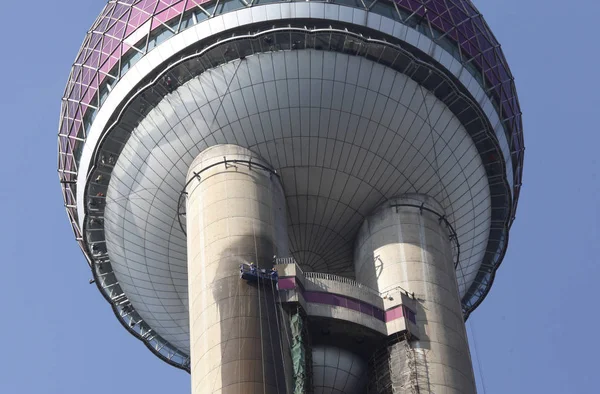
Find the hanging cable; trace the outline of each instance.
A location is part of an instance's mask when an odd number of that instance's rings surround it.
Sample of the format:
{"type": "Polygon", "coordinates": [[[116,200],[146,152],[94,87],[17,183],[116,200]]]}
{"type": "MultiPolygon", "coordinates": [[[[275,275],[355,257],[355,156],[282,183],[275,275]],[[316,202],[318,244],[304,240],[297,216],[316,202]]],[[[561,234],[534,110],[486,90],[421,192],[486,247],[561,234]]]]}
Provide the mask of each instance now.
{"type": "Polygon", "coordinates": [[[477,361],[478,371],[479,371],[479,375],[483,390],[483,393],[486,394],[486,388],[483,373],[483,371],[480,359],[478,352],[477,341],[476,339],[474,327],[470,320],[469,322],[468,320],[468,324],[470,328],[473,341],[475,357],[477,361]]]}
{"type": "MultiPolygon", "coordinates": [[[[278,338],[280,347],[282,364],[283,364],[284,379],[284,383],[287,391],[288,385],[287,376],[285,355],[283,341],[281,337],[282,333],[281,334],[281,329],[279,321],[279,316],[277,312],[281,304],[276,299],[275,294],[277,293],[279,296],[279,293],[275,286],[273,281],[271,281],[271,286],[273,301],[275,304],[275,317],[277,325],[278,338]]],[[[282,319],[283,321],[283,314],[282,319]]],[[[289,338],[288,343],[289,345],[289,338]]],[[[287,334],[286,337],[287,339],[287,334]]]]}
{"type": "MultiPolygon", "coordinates": [[[[265,304],[267,320],[267,324],[269,339],[271,344],[271,348],[273,367],[273,372],[275,376],[275,385],[278,390],[279,388],[276,364],[275,352],[273,344],[273,338],[271,330],[269,307],[269,301],[265,290],[264,299],[265,297],[265,304]]],[[[260,277],[259,279],[259,287],[260,285],[260,277]]],[[[272,286],[272,280],[271,283],[272,286]]]]}
{"type": "MultiPolygon", "coordinates": [[[[229,93],[230,87],[234,79],[237,75],[238,70],[240,66],[242,63],[241,59],[236,66],[233,74],[231,78],[227,84],[226,89],[223,95],[220,97],[219,104],[214,114],[213,119],[209,127],[212,128],[216,120],[218,113],[221,109],[223,105],[223,102],[227,94],[229,93]]],[[[211,79],[213,82],[213,86],[215,87],[215,91],[217,91],[216,85],[214,84],[214,80],[212,77],[211,79]]]]}
{"type": "MultiPolygon", "coordinates": [[[[271,278],[271,292],[272,300],[274,304],[275,318],[277,326],[277,337],[279,344],[281,355],[281,360],[283,368],[284,380],[285,388],[286,392],[288,388],[285,354],[284,355],[283,343],[278,313],[277,314],[278,309],[281,305],[276,299],[275,293],[279,294],[278,290],[277,290],[272,277],[271,278]]],[[[272,209],[270,211],[270,221],[274,224],[276,220],[273,213],[273,209],[275,205],[274,197],[273,181],[270,175],[269,177],[269,186],[270,204],[272,209]]],[[[273,240],[277,240],[277,236],[275,233],[275,227],[273,224],[273,232],[271,235],[273,240]]],[[[277,262],[274,255],[273,265],[277,262]]],[[[271,268],[274,269],[274,266],[271,268]]],[[[277,371],[274,372],[277,374],[277,371]]]]}
{"type": "MultiPolygon", "coordinates": [[[[226,336],[225,343],[221,354],[226,354],[226,350],[229,343],[229,341],[235,325],[232,324],[226,336]]],[[[233,301],[234,304],[232,309],[235,310],[235,306],[236,302],[240,304],[238,299],[239,295],[240,283],[236,281],[236,290],[233,301]]],[[[216,383],[217,377],[220,374],[216,373],[212,384],[211,392],[214,392],[214,387],[216,383]]]]}
{"type": "MultiPolygon", "coordinates": [[[[259,321],[260,333],[261,355],[262,374],[263,386],[263,394],[266,394],[266,382],[265,371],[264,348],[264,343],[262,323],[262,309],[261,304],[260,283],[257,282],[257,300],[259,308],[259,321]]],[[[259,273],[260,276],[260,270],[259,273]]],[[[259,280],[260,282],[260,277],[259,280]]]]}
{"type": "Polygon", "coordinates": [[[255,224],[253,220],[253,234],[255,253],[255,258],[257,266],[257,298],[259,310],[259,323],[260,331],[261,353],[262,370],[263,386],[263,394],[266,394],[265,364],[264,363],[264,343],[263,339],[262,316],[261,302],[260,291],[260,267],[258,264],[258,257],[256,239],[255,224]]]}
{"type": "MultiPolygon", "coordinates": [[[[442,188],[440,191],[440,194],[446,194],[445,200],[449,198],[449,194],[447,189],[439,173],[439,166],[438,155],[436,149],[436,143],[441,139],[441,135],[439,133],[437,140],[433,137],[434,131],[434,127],[431,123],[431,114],[426,102],[429,92],[420,85],[419,84],[420,91],[423,98],[423,105],[424,105],[427,117],[426,118],[426,122],[430,129],[430,135],[434,154],[435,170],[442,188]]],[[[465,275],[463,267],[460,260],[457,258],[457,266],[454,268],[458,268],[461,276],[464,282],[465,275]]],[[[461,282],[460,284],[457,277],[456,282],[460,294],[461,282]]],[[[455,215],[453,210],[449,215],[453,217],[455,223],[455,215]]],[[[458,233],[456,236],[456,242],[458,246],[459,244],[458,233]]],[[[452,205],[448,207],[452,210],[452,205]]],[[[462,302],[461,305],[462,308],[462,302]]]]}
{"type": "Polygon", "coordinates": [[[281,300],[281,296],[278,290],[277,292],[277,298],[278,310],[279,308],[281,314],[282,324],[284,328],[285,333],[285,337],[288,345],[288,348],[291,349],[291,343],[290,341],[291,333],[289,333],[287,329],[287,325],[285,320],[285,316],[286,314],[283,308],[281,300]]]}
{"type": "MultiPolygon", "coordinates": [[[[291,327],[288,331],[288,325],[292,323],[288,315],[285,311],[282,304],[281,299],[281,295],[278,290],[278,307],[280,311],[282,318],[282,324],[284,328],[284,333],[289,351],[290,361],[293,365],[292,344],[292,336],[291,327]]],[[[290,376],[292,379],[292,383],[294,380],[294,371],[293,366],[291,366],[292,370],[290,372],[290,376]]]]}
{"type": "MultiPolygon", "coordinates": [[[[236,325],[238,326],[238,337],[240,341],[238,348],[238,359],[237,357],[238,363],[238,383],[241,382],[242,380],[241,374],[242,368],[241,364],[242,352],[243,341],[248,339],[242,337],[242,325],[243,325],[241,321],[242,311],[242,302],[238,302],[238,312],[237,316],[240,317],[240,324],[236,325]]],[[[242,385],[238,384],[238,394],[241,394],[240,390],[242,385]]],[[[238,285],[242,285],[244,284],[238,283],[238,285]]]]}

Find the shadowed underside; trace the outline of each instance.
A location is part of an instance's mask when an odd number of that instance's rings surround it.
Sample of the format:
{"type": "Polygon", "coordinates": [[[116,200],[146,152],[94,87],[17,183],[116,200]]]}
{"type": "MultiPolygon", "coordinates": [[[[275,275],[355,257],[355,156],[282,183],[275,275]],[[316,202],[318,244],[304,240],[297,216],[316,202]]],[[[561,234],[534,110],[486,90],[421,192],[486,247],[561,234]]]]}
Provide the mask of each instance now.
{"type": "Polygon", "coordinates": [[[112,174],[105,213],[108,251],[117,277],[140,315],[170,342],[187,350],[188,332],[185,234],[180,229],[176,214],[180,191],[184,188],[186,171],[194,157],[208,146],[225,142],[248,147],[264,157],[280,173],[286,197],[291,252],[306,270],[332,273],[353,277],[353,245],[356,232],[366,216],[387,199],[407,193],[424,193],[442,202],[458,233],[461,250],[462,289],[463,294],[484,252],[490,225],[490,201],[486,175],[477,151],[463,127],[441,102],[403,74],[386,71],[384,67],[365,59],[327,52],[306,50],[258,55],[204,73],[168,95],[136,128],[122,153],[112,174]],[[160,305],[164,298],[177,305],[160,305]],[[177,323],[174,331],[167,325],[177,323]]]}
{"type": "Polygon", "coordinates": [[[130,321],[130,330],[151,345],[158,354],[167,344],[167,361],[176,354],[185,358],[189,350],[189,337],[186,240],[178,218],[179,200],[189,165],[202,150],[217,144],[228,143],[250,148],[280,173],[286,198],[290,251],[306,271],[320,271],[354,278],[352,251],[357,230],[376,206],[405,193],[422,193],[439,201],[456,234],[457,277],[465,314],[472,310],[485,296],[506,247],[508,226],[514,213],[520,185],[522,150],[520,115],[511,76],[495,40],[470,2],[453,0],[443,5],[433,2],[428,10],[400,0],[397,7],[382,1],[372,4],[369,13],[350,7],[316,3],[256,6],[228,14],[223,1],[220,10],[176,0],[155,8],[157,1],[133,1],[129,4],[108,5],[98,21],[129,15],[128,26],[97,21],[74,70],[86,62],[87,69],[109,70],[115,81],[101,74],[92,82],[88,71],[72,74],[61,122],[59,165],[68,212],[101,289],[122,321],[130,321]],[[342,49],[313,35],[291,36],[285,45],[275,33],[247,40],[253,51],[240,55],[244,43],[220,44],[220,49],[197,57],[203,71],[197,79],[191,66],[188,77],[151,74],[173,66],[163,62],[187,45],[238,24],[282,18],[289,8],[291,17],[338,19],[344,26],[361,25],[361,33],[381,31],[409,44],[407,52],[418,53],[417,59],[447,68],[449,85],[457,84],[444,98],[434,87],[417,84],[419,67],[398,69],[385,66],[385,45],[362,45],[362,38],[344,37],[342,49]],[[485,130],[474,134],[472,123],[450,95],[471,95],[485,130]],[[135,42],[141,43],[118,63],[104,58],[110,52],[119,59],[135,42]],[[461,18],[468,20],[460,29],[448,23],[461,18]],[[461,40],[469,32],[480,32],[474,40],[461,40]],[[491,138],[492,144],[482,150],[481,138],[491,138]],[[89,48],[99,45],[101,54],[95,58],[89,48]],[[498,189],[513,189],[499,201],[498,189]],[[89,175],[75,181],[78,170],[89,175]],[[174,35],[167,46],[159,41],[174,35]],[[73,86],[89,86],[77,93],[73,86]],[[143,85],[149,88],[143,93],[137,90],[143,85]],[[83,150],[80,141],[89,141],[83,150]]]}

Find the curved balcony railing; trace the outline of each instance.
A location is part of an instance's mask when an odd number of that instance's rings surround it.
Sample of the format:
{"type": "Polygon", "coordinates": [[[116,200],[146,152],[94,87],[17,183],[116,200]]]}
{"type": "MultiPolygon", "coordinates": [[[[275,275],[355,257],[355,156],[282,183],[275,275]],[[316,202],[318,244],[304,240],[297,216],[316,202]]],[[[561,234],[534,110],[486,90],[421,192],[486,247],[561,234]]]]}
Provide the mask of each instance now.
{"type": "Polygon", "coordinates": [[[315,272],[305,272],[304,275],[305,279],[318,285],[315,280],[323,280],[332,281],[345,284],[360,289],[360,290],[376,296],[381,298],[381,294],[377,291],[362,284],[354,280],[344,277],[332,274],[327,273],[315,272]]]}
{"type": "Polygon", "coordinates": [[[303,272],[294,257],[278,257],[274,260],[276,264],[295,264],[298,270],[303,274],[304,278],[310,282],[319,285],[315,280],[323,280],[332,281],[345,284],[359,289],[367,293],[384,298],[393,293],[404,293],[409,295],[408,291],[399,286],[380,292],[356,281],[352,279],[333,274],[318,272],[303,272]]]}

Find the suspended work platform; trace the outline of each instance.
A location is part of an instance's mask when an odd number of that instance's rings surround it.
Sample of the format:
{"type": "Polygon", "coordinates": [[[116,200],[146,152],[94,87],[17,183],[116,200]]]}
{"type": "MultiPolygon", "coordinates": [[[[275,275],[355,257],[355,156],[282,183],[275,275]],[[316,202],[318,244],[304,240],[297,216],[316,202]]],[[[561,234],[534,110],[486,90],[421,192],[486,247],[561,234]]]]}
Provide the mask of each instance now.
{"type": "Polygon", "coordinates": [[[252,263],[248,264],[245,263],[240,265],[240,278],[250,283],[254,282],[259,284],[271,286],[272,285],[276,285],[278,281],[278,274],[276,269],[274,268],[271,270],[267,270],[263,268],[259,268],[252,263]]]}

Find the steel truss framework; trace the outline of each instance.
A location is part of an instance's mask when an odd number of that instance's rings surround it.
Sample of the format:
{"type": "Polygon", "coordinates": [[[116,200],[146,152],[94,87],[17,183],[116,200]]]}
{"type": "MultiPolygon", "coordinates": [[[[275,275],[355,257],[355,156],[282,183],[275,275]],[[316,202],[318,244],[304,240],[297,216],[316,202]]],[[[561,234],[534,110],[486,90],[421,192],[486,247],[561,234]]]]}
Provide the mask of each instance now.
{"type": "MultiPolygon", "coordinates": [[[[157,38],[162,34],[163,40],[209,18],[237,9],[278,1],[272,0],[110,0],[90,29],[75,60],[64,94],[59,125],[58,142],[58,169],[66,208],[76,239],[81,242],[82,234],[77,222],[76,189],[75,183],[78,175],[79,156],[93,118],[111,89],[136,61],[157,45],[157,38]],[[126,40],[138,34],[140,39],[133,43],[126,40]]],[[[513,189],[513,221],[520,191],[524,153],[521,113],[513,78],[499,44],[479,12],[469,0],[396,0],[392,3],[385,0],[338,0],[333,2],[381,14],[415,28],[455,54],[458,59],[476,75],[499,110],[509,139],[514,171],[513,189]]]]}
{"type": "MultiPolygon", "coordinates": [[[[89,183],[86,195],[91,199],[86,203],[89,220],[83,229],[79,228],[75,186],[79,155],[94,116],[111,88],[139,58],[152,49],[152,40],[162,35],[173,35],[203,20],[238,8],[263,4],[267,1],[242,2],[241,6],[225,7],[230,1],[205,2],[188,0],[152,1],[109,1],[85,39],[70,76],[62,106],[59,136],[59,173],[66,207],[76,238],[90,265],[98,287],[123,325],[163,360],[189,372],[189,357],[176,349],[154,332],[139,316],[128,301],[111,269],[105,246],[101,222],[106,184],[102,182],[89,183]],[[148,31],[135,46],[126,43],[125,38],[130,37],[143,25],[148,31]],[[91,209],[91,201],[99,209],[91,209]]],[[[496,187],[505,197],[503,218],[492,224],[499,233],[494,237],[499,247],[487,253],[489,262],[485,263],[463,304],[465,318],[480,303],[489,290],[496,269],[503,257],[509,228],[514,216],[520,188],[524,148],[520,112],[513,80],[499,45],[480,15],[470,2],[465,0],[428,1],[366,2],[344,1],[338,3],[379,13],[416,28],[447,49],[449,42],[454,45],[454,54],[476,75],[502,117],[509,140],[513,160],[514,178],[509,182],[514,185],[512,199],[507,180],[500,176],[490,177],[490,189],[496,187]]],[[[383,47],[394,47],[385,41],[369,40],[357,35],[353,38],[358,45],[349,49],[357,55],[381,61],[383,57],[383,47]]],[[[125,126],[132,126],[155,104],[139,95],[130,98],[126,106],[134,109],[127,118],[125,126]]],[[[229,60],[225,54],[225,42],[192,55],[202,55],[203,68],[209,68],[229,60]],[[209,49],[213,50],[213,56],[205,56],[209,49]],[[222,58],[215,62],[215,56],[222,58]]],[[[328,38],[319,38],[307,28],[304,41],[290,38],[288,49],[293,49],[293,45],[300,45],[304,48],[326,49],[319,46],[329,43],[329,50],[337,50],[331,46],[331,31],[328,38]]],[[[487,161],[486,169],[506,174],[503,160],[487,161]]],[[[97,155],[97,168],[103,169],[110,176],[111,163],[107,156],[97,155]]],[[[119,132],[118,127],[112,137],[123,143],[127,133],[119,132]]],[[[250,42],[251,53],[270,50],[250,42]]],[[[242,37],[236,37],[232,42],[240,55],[242,37]]],[[[490,135],[488,141],[501,158],[496,140],[490,135]]],[[[155,74],[146,87],[157,86],[160,76],[155,74]]],[[[416,76],[417,67],[402,70],[416,76]]],[[[348,50],[348,43],[345,39],[340,50],[348,50]]],[[[446,97],[456,101],[462,97],[460,93],[453,97],[446,97]]]]}

